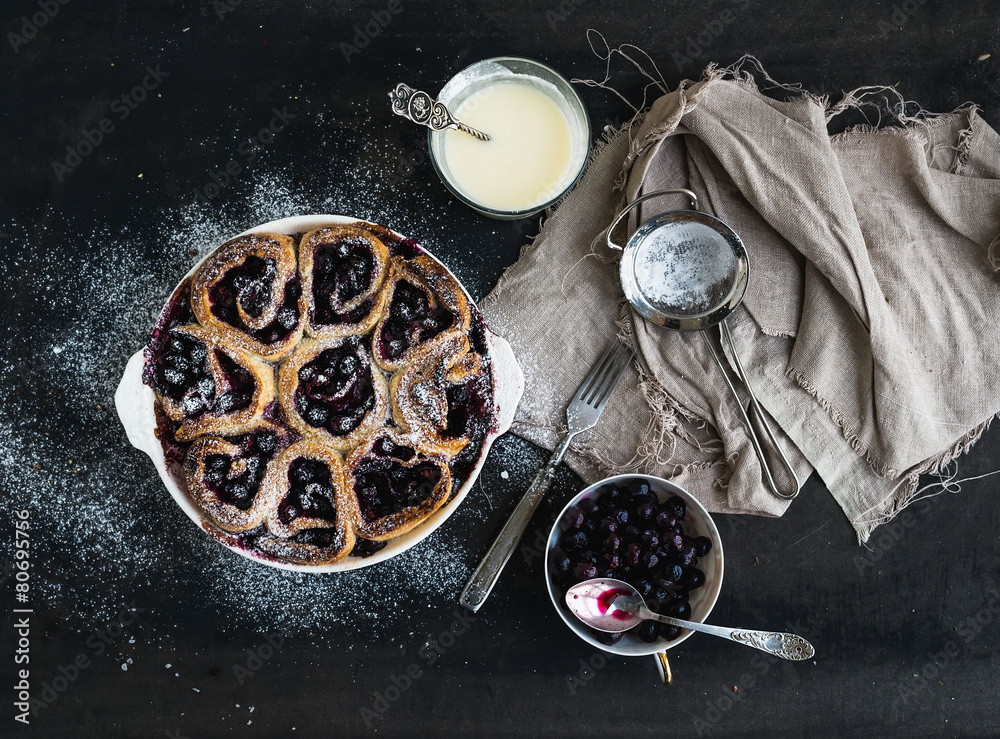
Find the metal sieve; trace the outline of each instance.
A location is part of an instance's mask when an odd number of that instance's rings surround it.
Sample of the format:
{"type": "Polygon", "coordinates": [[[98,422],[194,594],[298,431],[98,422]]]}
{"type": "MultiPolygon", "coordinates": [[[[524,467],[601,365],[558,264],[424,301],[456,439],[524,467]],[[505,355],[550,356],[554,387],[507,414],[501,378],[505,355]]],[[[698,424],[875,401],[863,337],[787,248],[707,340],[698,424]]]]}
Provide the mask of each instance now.
{"type": "Polygon", "coordinates": [[[778,498],[789,499],[796,497],[801,485],[778,442],[748,381],[725,320],[741,303],[748,285],[749,261],[745,247],[736,232],[716,217],[699,211],[697,195],[687,189],[669,189],[650,192],[629,203],[616,217],[607,231],[607,247],[621,252],[620,278],[625,297],[637,312],[651,322],[675,330],[700,331],[735,400],[762,468],[767,486],[778,498]],[[791,493],[784,493],[778,487],[758,436],[737,391],[736,386],[709,332],[713,326],[718,326],[718,341],[732,356],[736,376],[746,390],[755,413],[794,488],[791,493]],[[642,202],[668,194],[684,194],[690,199],[693,209],[670,211],[654,217],[639,226],[624,247],[612,242],[613,231],[629,213],[642,202]]]}

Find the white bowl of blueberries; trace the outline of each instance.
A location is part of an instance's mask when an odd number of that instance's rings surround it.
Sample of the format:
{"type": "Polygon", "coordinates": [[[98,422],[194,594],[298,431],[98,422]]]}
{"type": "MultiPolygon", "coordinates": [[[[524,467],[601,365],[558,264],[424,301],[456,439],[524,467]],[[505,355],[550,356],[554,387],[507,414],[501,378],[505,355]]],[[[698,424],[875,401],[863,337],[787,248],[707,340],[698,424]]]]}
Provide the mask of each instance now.
{"type": "Polygon", "coordinates": [[[651,610],[686,620],[704,623],[716,603],[723,579],[723,553],[719,533],[708,511],[691,495],[673,483],[658,477],[638,474],[623,474],[601,480],[576,495],[559,514],[548,538],[545,565],[548,592],[561,618],[580,638],[595,647],[614,654],[633,656],[656,654],[683,642],[692,634],[690,630],[646,620],[625,633],[606,633],[589,628],[570,612],[565,603],[565,590],[580,582],[600,577],[616,578],[635,586],[651,610]]]}

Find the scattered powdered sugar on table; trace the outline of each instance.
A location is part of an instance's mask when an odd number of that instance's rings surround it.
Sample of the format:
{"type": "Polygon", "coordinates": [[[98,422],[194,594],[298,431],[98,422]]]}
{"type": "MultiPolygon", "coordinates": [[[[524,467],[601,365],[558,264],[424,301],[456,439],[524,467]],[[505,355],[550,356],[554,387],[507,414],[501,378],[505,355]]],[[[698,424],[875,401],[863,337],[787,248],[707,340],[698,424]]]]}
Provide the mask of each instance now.
{"type": "Polygon", "coordinates": [[[144,640],[170,639],[162,623],[175,611],[208,610],[221,628],[253,627],[293,635],[319,634],[334,629],[377,635],[391,624],[412,619],[419,609],[452,609],[479,552],[470,552],[462,532],[486,519],[499,496],[515,494],[516,461],[498,463],[513,477],[494,489],[501,476],[494,470],[488,495],[478,481],[452,519],[425,541],[385,563],[352,572],[322,575],[295,573],[264,566],[226,550],[191,523],[163,487],[149,459],[129,445],[114,409],[113,396],[128,357],[145,345],[154,322],[174,286],[201,257],[224,240],[258,224],[288,216],[315,213],[346,214],[379,222],[415,239],[448,263],[448,253],[465,255],[455,271],[460,280],[476,278],[477,265],[468,259],[468,245],[449,242],[449,207],[425,202],[427,196],[396,197],[391,187],[378,185],[396,152],[375,142],[361,144],[360,160],[344,171],[332,171],[323,147],[333,147],[336,131],[315,145],[309,162],[290,170],[272,151],[263,152],[251,175],[231,186],[218,201],[196,202],[174,211],[135,205],[127,229],[93,224],[92,214],[48,216],[46,226],[0,223],[8,237],[5,284],[12,310],[0,345],[0,388],[9,400],[0,420],[0,506],[8,517],[21,508],[30,509],[33,540],[32,604],[67,629],[85,633],[114,622],[134,598],[151,612],[134,618],[159,625],[143,632],[144,640]]]}
{"type": "Polygon", "coordinates": [[[704,224],[673,222],[654,229],[640,242],[635,260],[635,277],[640,290],[652,304],[663,311],[676,315],[688,315],[706,312],[723,301],[732,285],[737,264],[732,248],[723,236],[704,224]]]}

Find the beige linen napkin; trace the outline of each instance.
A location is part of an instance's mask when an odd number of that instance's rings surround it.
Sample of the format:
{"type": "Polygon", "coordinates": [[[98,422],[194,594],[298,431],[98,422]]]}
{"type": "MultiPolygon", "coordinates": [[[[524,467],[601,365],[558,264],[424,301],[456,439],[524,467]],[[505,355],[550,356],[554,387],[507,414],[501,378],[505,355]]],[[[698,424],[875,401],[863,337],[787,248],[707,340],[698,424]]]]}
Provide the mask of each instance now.
{"type": "MultiPolygon", "coordinates": [[[[736,68],[707,70],[701,82],[687,82],[656,101],[641,123],[620,132],[594,158],[589,171],[480,306],[493,330],[510,340],[526,374],[526,390],[513,430],[530,441],[552,449],[565,423],[564,408],[582,377],[616,334],[637,345],[641,365],[621,382],[596,429],[576,437],[566,461],[587,482],[616,471],[642,470],[674,479],[714,511],[781,515],[788,504],[769,493],[735,405],[700,336],[669,331],[646,322],[622,304],[616,255],[604,246],[605,229],[625,202],[654,189],[685,187],[697,193],[704,209],[724,220],[742,237],[750,257],[750,283],[743,305],[727,319],[752,387],[780,430],[779,437],[802,480],[815,467],[863,540],[915,497],[918,474],[936,471],[970,447],[1000,409],[999,276],[1000,258],[1000,137],[969,107],[944,115],[899,116],[899,127],[861,127],[831,137],[826,130],[829,120],[860,102],[852,94],[836,105],[803,92],[784,102],[762,95],[752,77],[736,68]]],[[[672,195],[643,203],[631,227],[661,212],[689,206],[672,195]]]]}

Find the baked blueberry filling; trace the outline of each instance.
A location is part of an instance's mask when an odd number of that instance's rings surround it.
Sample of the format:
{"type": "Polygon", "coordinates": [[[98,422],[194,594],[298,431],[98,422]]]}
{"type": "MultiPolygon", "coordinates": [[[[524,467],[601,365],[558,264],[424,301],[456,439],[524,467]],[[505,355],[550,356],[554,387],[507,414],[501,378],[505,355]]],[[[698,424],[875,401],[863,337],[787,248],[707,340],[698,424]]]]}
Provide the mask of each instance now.
{"type": "Polygon", "coordinates": [[[327,325],[358,322],[369,313],[373,304],[374,296],[345,313],[338,313],[333,306],[346,304],[368,291],[375,277],[376,265],[370,246],[362,239],[345,239],[336,243],[320,245],[315,251],[313,281],[313,303],[315,307],[314,323],[327,325]]]}
{"type": "Polygon", "coordinates": [[[278,445],[277,438],[273,432],[267,431],[248,434],[226,440],[240,447],[240,454],[235,458],[224,455],[213,454],[205,456],[204,465],[203,482],[221,501],[245,511],[251,507],[259,489],[267,464],[274,455],[278,445]],[[231,476],[235,465],[239,465],[243,472],[231,476]]]}
{"type": "Polygon", "coordinates": [[[424,342],[449,328],[454,322],[454,316],[442,305],[431,306],[426,293],[405,280],[401,280],[396,284],[388,311],[389,315],[382,329],[380,337],[380,350],[383,356],[391,360],[397,359],[410,348],[424,342]]]}
{"type": "Polygon", "coordinates": [[[177,331],[171,331],[168,339],[163,345],[162,353],[156,362],[154,374],[154,388],[161,396],[168,397],[177,402],[183,402],[183,409],[186,417],[196,416],[214,404],[216,389],[208,361],[208,349],[202,341],[177,331]]]}
{"type": "Polygon", "coordinates": [[[327,429],[333,436],[343,436],[355,430],[375,405],[375,396],[372,377],[372,368],[366,360],[358,356],[360,338],[352,337],[336,347],[324,350],[314,359],[300,368],[298,374],[299,384],[296,390],[294,402],[297,412],[311,427],[327,429]]]}
{"type": "Polygon", "coordinates": [[[263,314],[271,298],[271,287],[278,273],[274,259],[251,256],[238,266],[232,267],[208,290],[212,312],[216,317],[246,333],[258,341],[268,345],[283,340],[294,331],[300,320],[298,300],[302,293],[297,273],[285,284],[284,299],[273,321],[261,329],[250,329],[239,315],[238,305],[249,317],[258,318],[263,314]]]}
{"type": "MultiPolygon", "coordinates": [[[[365,458],[354,472],[355,490],[362,518],[369,523],[418,505],[430,497],[441,478],[441,470],[436,463],[427,461],[405,466],[397,461],[376,456],[365,458]]],[[[413,452],[409,450],[411,459],[413,452]]]]}
{"type": "MultiPolygon", "coordinates": [[[[323,462],[301,456],[289,465],[288,472],[289,490],[279,505],[277,511],[278,519],[287,526],[295,519],[301,517],[317,518],[328,521],[332,524],[336,521],[335,495],[329,469],[323,462]]],[[[302,539],[306,532],[299,533],[299,540],[305,543],[316,543],[302,539]]]]}

